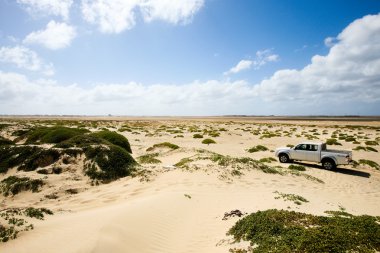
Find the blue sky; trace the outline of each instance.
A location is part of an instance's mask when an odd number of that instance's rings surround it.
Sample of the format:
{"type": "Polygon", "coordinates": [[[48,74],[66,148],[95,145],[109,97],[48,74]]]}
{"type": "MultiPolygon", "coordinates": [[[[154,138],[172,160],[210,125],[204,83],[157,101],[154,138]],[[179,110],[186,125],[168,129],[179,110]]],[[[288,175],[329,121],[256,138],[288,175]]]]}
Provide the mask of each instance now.
{"type": "Polygon", "coordinates": [[[232,114],[279,115],[380,115],[380,37],[380,0],[336,0],[332,1],[270,0],[265,1],[221,0],[77,0],[0,0],[0,114],[75,114],[100,115],[104,114],[125,115],[221,115],[232,114]]]}

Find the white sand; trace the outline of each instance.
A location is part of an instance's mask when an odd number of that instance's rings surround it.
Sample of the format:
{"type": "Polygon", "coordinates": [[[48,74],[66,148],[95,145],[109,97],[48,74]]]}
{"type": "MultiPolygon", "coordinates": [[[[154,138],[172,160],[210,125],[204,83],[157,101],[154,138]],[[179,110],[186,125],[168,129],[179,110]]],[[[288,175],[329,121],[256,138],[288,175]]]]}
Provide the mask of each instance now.
{"type": "MultiPolygon", "coordinates": [[[[164,134],[160,137],[144,137],[145,133],[134,135],[128,132],[123,133],[130,140],[135,157],[146,153],[146,149],[156,143],[167,141],[180,145],[180,149],[175,151],[161,150],[158,158],[163,164],[143,166],[154,171],[150,182],[142,182],[137,178],[127,177],[105,185],[91,186],[87,178],[81,174],[80,163],[71,173],[67,172],[57,175],[49,175],[49,185],[44,187],[40,193],[21,193],[13,197],[0,197],[1,208],[33,206],[49,208],[56,213],[52,216],[48,216],[42,221],[34,220],[35,230],[20,233],[18,239],[0,244],[0,253],[66,252],[140,252],[227,252],[236,245],[231,245],[231,237],[226,236],[226,231],[240,218],[234,217],[227,220],[222,220],[224,213],[236,209],[249,213],[273,208],[292,210],[321,215],[328,210],[338,210],[343,206],[348,213],[357,214],[380,215],[380,171],[365,167],[353,168],[346,165],[336,172],[324,170],[314,166],[308,166],[306,173],[323,180],[324,184],[309,180],[299,176],[266,174],[258,170],[245,171],[241,177],[231,177],[229,181],[220,178],[223,168],[217,171],[208,165],[212,162],[199,161],[201,168],[196,171],[187,171],[180,169],[164,169],[169,165],[173,165],[183,158],[195,155],[198,147],[225,155],[236,157],[248,156],[257,159],[273,156],[271,151],[252,153],[245,152],[247,148],[260,144],[266,146],[270,149],[303,141],[304,138],[277,137],[259,140],[259,136],[236,129],[254,125],[241,126],[237,123],[228,126],[220,122],[220,127],[228,128],[229,132],[221,132],[221,136],[213,138],[218,144],[208,146],[201,143],[201,139],[192,139],[193,133],[183,132],[184,138],[173,138],[174,134],[164,134]],[[275,198],[275,191],[300,195],[310,201],[301,205],[275,198]],[[45,199],[44,195],[57,192],[59,199],[45,199]],[[77,189],[80,193],[72,195],[63,193],[67,189],[77,189]]],[[[370,159],[380,164],[380,156],[375,152],[354,151],[354,159],[370,159]]],[[[372,130],[363,130],[372,140],[379,136],[379,132],[372,130]]],[[[333,148],[350,149],[358,145],[341,141],[343,145],[333,148]]],[[[152,122],[152,130],[162,124],[178,124],[184,122],[152,122]]],[[[217,126],[212,122],[196,121],[190,124],[202,126],[210,125],[217,126]]],[[[11,174],[26,174],[32,177],[30,173],[12,171],[5,175],[0,176],[0,180],[11,174]]],[[[321,140],[328,138],[335,129],[327,127],[328,135],[321,136],[321,140]]],[[[323,130],[323,126],[303,127],[307,130],[317,128],[323,130]]],[[[273,161],[270,166],[288,166],[273,161]]],[[[284,132],[295,126],[281,126],[284,132]]],[[[42,175],[33,174],[36,178],[42,175]]]]}

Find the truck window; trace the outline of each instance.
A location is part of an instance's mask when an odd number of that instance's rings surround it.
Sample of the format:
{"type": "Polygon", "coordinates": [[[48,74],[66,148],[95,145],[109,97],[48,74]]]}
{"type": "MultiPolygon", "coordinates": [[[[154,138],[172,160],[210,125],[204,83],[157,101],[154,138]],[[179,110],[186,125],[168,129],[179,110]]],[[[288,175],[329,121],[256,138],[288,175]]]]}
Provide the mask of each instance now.
{"type": "Polygon", "coordinates": [[[313,151],[317,151],[318,149],[318,145],[310,145],[310,150],[313,151]]]}
{"type": "Polygon", "coordinates": [[[326,150],[326,144],[324,142],[321,147],[322,152],[323,151],[326,150]]]}

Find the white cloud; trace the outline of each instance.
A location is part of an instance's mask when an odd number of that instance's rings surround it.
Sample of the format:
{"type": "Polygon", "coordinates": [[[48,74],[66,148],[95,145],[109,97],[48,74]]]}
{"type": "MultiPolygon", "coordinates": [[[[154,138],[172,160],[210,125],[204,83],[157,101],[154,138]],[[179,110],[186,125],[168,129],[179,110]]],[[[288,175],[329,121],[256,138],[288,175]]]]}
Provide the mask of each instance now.
{"type": "Polygon", "coordinates": [[[65,23],[61,23],[51,20],[46,26],[45,30],[41,30],[33,32],[26,36],[23,42],[29,44],[39,44],[49,49],[55,50],[67,47],[71,44],[72,40],[76,37],[76,33],[75,28],[65,23]]]}
{"type": "Polygon", "coordinates": [[[110,1],[106,0],[82,0],[82,10],[83,18],[89,23],[98,25],[101,32],[106,33],[119,33],[126,29],[131,29],[135,24],[135,15],[134,10],[137,6],[140,0],[114,0],[110,1]]]}
{"type": "Polygon", "coordinates": [[[82,0],[82,4],[81,8],[84,20],[92,24],[98,25],[100,31],[104,33],[119,33],[125,30],[133,28],[136,23],[136,15],[141,12],[146,23],[157,19],[176,24],[180,23],[184,24],[189,23],[194,15],[203,5],[203,0],[82,0]]]}
{"type": "Polygon", "coordinates": [[[179,0],[174,1],[172,0],[144,0],[140,5],[143,16],[145,21],[149,22],[153,20],[163,20],[175,24],[181,23],[185,24],[190,22],[193,16],[203,7],[204,1],[202,0],[187,0],[183,1],[179,0]]]}
{"type": "Polygon", "coordinates": [[[277,54],[273,54],[271,49],[267,49],[260,51],[260,50],[256,52],[256,56],[254,60],[241,60],[236,66],[232,67],[229,71],[225,72],[224,71],[224,75],[235,74],[244,70],[251,69],[249,68],[254,67],[254,69],[258,69],[264,65],[269,62],[275,62],[279,60],[279,56],[277,54]]]}
{"type": "Polygon", "coordinates": [[[205,82],[196,81],[188,84],[178,85],[157,84],[148,86],[133,82],[122,84],[98,84],[89,88],[83,88],[75,84],[67,86],[59,85],[50,80],[30,80],[25,76],[15,73],[0,72],[0,113],[15,114],[82,114],[100,115],[109,113],[127,115],[192,115],[232,114],[243,107],[248,110],[257,98],[253,97],[252,87],[245,81],[227,82],[212,80],[205,82]]]}
{"type": "Polygon", "coordinates": [[[319,101],[327,104],[332,102],[357,101],[365,103],[375,102],[380,100],[380,14],[376,15],[369,15],[354,21],[341,32],[336,38],[336,42],[330,49],[329,53],[325,56],[315,55],[310,64],[300,70],[293,70],[287,69],[278,71],[270,78],[263,81],[255,87],[256,94],[261,96],[268,101],[298,101],[298,103],[303,103],[314,104],[319,101]]]}
{"type": "Polygon", "coordinates": [[[73,0],[17,0],[18,3],[24,6],[29,13],[33,15],[37,14],[38,15],[42,14],[45,15],[50,15],[61,16],[66,20],[68,19],[69,15],[70,8],[73,2],[73,0]]]}
{"type": "MultiPolygon", "coordinates": [[[[285,114],[289,115],[306,114],[378,114],[380,106],[380,14],[366,16],[353,22],[338,35],[336,43],[330,49],[326,56],[317,55],[312,58],[311,63],[300,70],[286,69],[275,72],[271,77],[255,85],[250,84],[245,81],[221,81],[213,80],[202,82],[195,81],[191,83],[173,85],[163,84],[147,85],[133,82],[118,84],[98,84],[92,87],[84,88],[75,84],[64,86],[56,83],[52,80],[32,80],[20,74],[0,72],[0,113],[17,114],[80,114],[105,115],[109,113],[125,115],[209,115],[232,114],[285,114]]],[[[8,50],[1,48],[1,58],[25,68],[37,65],[33,64],[33,60],[22,60],[12,54],[12,58],[3,52],[8,50]]],[[[251,64],[251,69],[254,65],[254,60],[259,67],[261,58],[264,63],[277,60],[273,53],[259,51],[251,64]]]]}
{"type": "Polygon", "coordinates": [[[248,60],[241,60],[237,65],[233,67],[228,71],[223,74],[227,75],[230,74],[234,74],[246,69],[249,69],[251,66],[253,62],[254,61],[248,60]]]}
{"type": "Polygon", "coordinates": [[[326,47],[330,47],[334,46],[336,42],[336,38],[332,37],[327,37],[326,39],[325,37],[324,43],[326,47]]]}
{"type": "Polygon", "coordinates": [[[37,53],[25,47],[21,46],[17,46],[13,47],[0,47],[0,62],[13,64],[22,69],[26,69],[32,71],[37,71],[49,76],[54,74],[54,69],[52,64],[45,64],[41,58],[37,54],[37,53]]]}

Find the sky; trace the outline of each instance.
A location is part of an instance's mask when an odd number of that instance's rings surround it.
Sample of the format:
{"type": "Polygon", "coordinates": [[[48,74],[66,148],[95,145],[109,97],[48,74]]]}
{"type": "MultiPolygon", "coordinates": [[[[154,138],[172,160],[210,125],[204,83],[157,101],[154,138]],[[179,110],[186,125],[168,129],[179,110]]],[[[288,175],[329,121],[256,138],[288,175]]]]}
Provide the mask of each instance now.
{"type": "Polygon", "coordinates": [[[0,114],[35,115],[101,115],[166,116],[268,115],[380,115],[380,0],[374,0],[135,0],[0,0],[0,114]]]}

